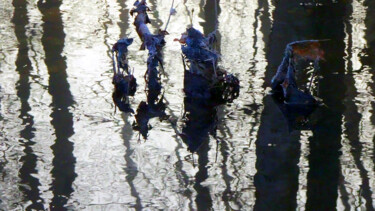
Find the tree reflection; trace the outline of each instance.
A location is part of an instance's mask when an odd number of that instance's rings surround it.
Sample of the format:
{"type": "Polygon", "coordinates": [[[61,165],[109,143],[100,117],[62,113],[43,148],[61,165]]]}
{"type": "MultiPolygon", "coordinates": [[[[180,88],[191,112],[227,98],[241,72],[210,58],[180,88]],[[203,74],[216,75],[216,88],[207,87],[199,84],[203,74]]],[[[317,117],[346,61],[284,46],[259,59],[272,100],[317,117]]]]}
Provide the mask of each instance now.
{"type": "Polygon", "coordinates": [[[29,81],[31,69],[32,71],[31,62],[28,55],[29,51],[26,33],[26,27],[29,22],[27,14],[27,4],[26,0],[13,0],[14,12],[12,21],[15,25],[15,33],[19,44],[18,47],[18,53],[16,63],[16,70],[19,75],[19,79],[17,83],[17,95],[20,99],[21,103],[21,108],[19,118],[21,118],[24,129],[20,132],[21,141],[24,147],[24,154],[20,159],[22,166],[19,173],[22,185],[18,186],[24,194],[26,201],[30,200],[32,204],[25,208],[29,210],[33,209],[38,210],[44,209],[39,191],[40,181],[34,176],[39,172],[36,170],[37,160],[37,156],[35,155],[32,147],[35,143],[33,140],[35,136],[34,135],[35,128],[34,127],[34,117],[28,113],[31,109],[31,108],[28,102],[30,95],[30,83],[29,81]]]}
{"type": "Polygon", "coordinates": [[[51,147],[54,155],[53,164],[53,168],[51,172],[53,179],[51,186],[53,194],[53,198],[49,208],[55,210],[60,210],[64,209],[70,196],[73,191],[72,185],[77,175],[74,171],[76,160],[73,154],[73,143],[68,139],[74,134],[73,125],[73,117],[70,108],[74,105],[73,97],[69,89],[66,70],[67,68],[65,58],[61,55],[64,47],[65,36],[60,8],[63,0],[38,0],[38,7],[42,15],[43,25],[43,30],[42,43],[45,53],[45,63],[47,67],[49,75],[49,85],[48,90],[52,98],[52,104],[51,123],[55,129],[56,141],[51,147]]]}

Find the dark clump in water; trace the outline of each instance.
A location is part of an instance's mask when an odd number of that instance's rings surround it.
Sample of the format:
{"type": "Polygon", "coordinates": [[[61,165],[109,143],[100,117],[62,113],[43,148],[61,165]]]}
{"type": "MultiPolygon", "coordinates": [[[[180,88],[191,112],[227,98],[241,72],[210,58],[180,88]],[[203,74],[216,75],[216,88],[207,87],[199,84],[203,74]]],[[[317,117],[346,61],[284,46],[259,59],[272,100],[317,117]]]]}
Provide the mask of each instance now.
{"type": "Polygon", "coordinates": [[[151,128],[149,124],[149,120],[157,117],[162,121],[169,118],[168,117],[168,116],[165,112],[166,108],[166,104],[164,102],[164,94],[165,93],[161,94],[160,90],[150,90],[146,92],[147,96],[147,102],[143,101],[140,103],[137,109],[137,112],[135,116],[136,122],[133,123],[133,129],[139,131],[143,138],[147,140],[148,133],[151,128]]]}
{"type": "Polygon", "coordinates": [[[114,74],[112,83],[114,84],[114,91],[112,97],[116,107],[117,107],[121,110],[119,111],[134,113],[134,112],[130,105],[129,100],[129,96],[134,96],[137,86],[136,79],[133,75],[129,70],[129,67],[127,58],[128,48],[132,43],[133,39],[122,38],[113,46],[112,51],[116,56],[116,62],[113,55],[113,70],[114,74]],[[126,76],[125,77],[124,72],[126,72],[126,76]],[[116,64],[117,60],[117,66],[116,64]]]}
{"type": "Polygon", "coordinates": [[[324,59],[324,52],[321,48],[321,41],[313,40],[308,40],[306,41],[300,41],[289,43],[286,48],[283,60],[279,66],[277,72],[273,78],[271,83],[273,99],[281,111],[288,122],[289,131],[296,130],[310,130],[311,128],[308,118],[321,103],[311,94],[312,81],[319,70],[319,61],[324,59]],[[297,70],[296,66],[302,59],[301,63],[309,61],[314,61],[314,70],[308,85],[306,86],[304,91],[301,91],[297,84],[296,74],[297,70]]]}
{"type": "Polygon", "coordinates": [[[184,100],[185,109],[184,114],[184,125],[180,135],[183,140],[188,146],[189,151],[196,152],[203,143],[209,140],[209,133],[216,138],[217,118],[217,113],[216,106],[231,102],[239,96],[239,80],[233,75],[218,67],[219,54],[214,50],[213,45],[216,40],[216,30],[206,36],[192,27],[186,31],[178,41],[182,44],[181,49],[183,54],[184,74],[184,91],[186,96],[184,100]]]}
{"type": "Polygon", "coordinates": [[[184,116],[183,114],[184,124],[180,136],[185,144],[188,146],[188,150],[192,152],[196,152],[203,143],[208,141],[210,134],[216,137],[217,121],[217,111],[215,107],[211,105],[207,105],[207,100],[188,97],[185,97],[184,100],[184,116]]]}
{"type": "MultiPolygon", "coordinates": [[[[275,93],[279,92],[283,93],[285,103],[296,105],[305,105],[309,106],[312,105],[317,104],[317,100],[309,93],[309,89],[304,92],[299,90],[297,84],[295,76],[296,71],[295,64],[298,59],[311,60],[315,61],[316,66],[315,69],[316,72],[318,68],[318,63],[320,59],[324,59],[324,52],[320,49],[320,45],[319,41],[313,40],[306,41],[299,41],[288,44],[286,48],[284,57],[281,64],[278,68],[276,75],[272,79],[272,89],[275,93]]],[[[315,72],[314,73],[312,77],[315,77],[315,72]]]]}

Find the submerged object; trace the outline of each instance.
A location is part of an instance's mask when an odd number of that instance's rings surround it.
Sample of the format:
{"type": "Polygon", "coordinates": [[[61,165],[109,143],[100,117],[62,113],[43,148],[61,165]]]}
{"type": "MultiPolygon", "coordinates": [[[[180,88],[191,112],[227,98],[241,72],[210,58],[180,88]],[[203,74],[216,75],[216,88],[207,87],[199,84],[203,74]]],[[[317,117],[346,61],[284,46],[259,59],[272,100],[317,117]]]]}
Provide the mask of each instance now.
{"type": "Polygon", "coordinates": [[[136,112],[135,119],[136,120],[133,124],[133,129],[139,131],[140,135],[145,139],[147,139],[148,133],[151,128],[152,127],[148,124],[150,119],[158,117],[160,121],[162,121],[169,118],[165,111],[166,109],[166,105],[164,102],[164,94],[160,93],[160,91],[150,90],[151,91],[146,91],[147,97],[147,102],[143,101],[140,103],[138,107],[136,112]]]}
{"type": "Polygon", "coordinates": [[[118,107],[120,111],[134,113],[134,112],[130,105],[129,100],[129,96],[134,96],[137,86],[136,79],[129,69],[128,60],[127,61],[128,46],[132,44],[133,39],[125,38],[121,38],[117,43],[113,45],[112,51],[113,55],[112,59],[113,61],[113,73],[114,73],[112,82],[114,85],[114,91],[112,97],[116,107],[118,107]],[[126,75],[123,74],[126,73],[126,75]]]}
{"type": "Polygon", "coordinates": [[[237,77],[218,67],[218,62],[220,58],[219,54],[215,51],[213,46],[216,40],[215,31],[205,37],[200,31],[190,27],[182,35],[180,39],[175,39],[181,43],[182,59],[184,66],[184,91],[185,95],[184,102],[184,123],[180,136],[191,152],[196,152],[204,143],[208,141],[210,135],[217,139],[216,135],[217,123],[217,106],[223,104],[232,102],[239,96],[240,88],[240,83],[237,77]]]}
{"type": "Polygon", "coordinates": [[[158,116],[161,121],[168,118],[168,116],[165,112],[166,108],[166,104],[164,102],[164,96],[162,93],[161,72],[164,72],[162,49],[166,43],[164,38],[169,33],[165,30],[158,30],[157,34],[152,34],[148,28],[147,24],[151,23],[147,13],[150,10],[147,6],[146,0],[136,1],[134,4],[134,8],[129,12],[132,16],[136,13],[134,24],[138,35],[142,42],[140,50],[148,49],[147,68],[144,77],[146,84],[146,89],[147,102],[143,101],[138,106],[135,117],[136,120],[133,124],[133,129],[139,131],[140,135],[142,135],[144,139],[147,139],[148,133],[151,128],[149,124],[149,120],[158,116]]]}
{"type": "Polygon", "coordinates": [[[215,105],[223,104],[227,102],[231,102],[239,96],[240,84],[238,78],[222,69],[218,67],[219,54],[214,50],[213,45],[216,40],[215,32],[211,33],[207,36],[205,36],[199,31],[190,26],[186,31],[181,38],[176,40],[180,42],[183,55],[183,59],[185,75],[184,80],[184,91],[187,97],[194,98],[202,98],[208,100],[209,104],[217,104],[215,105]]]}
{"type": "Polygon", "coordinates": [[[287,45],[283,59],[275,75],[272,79],[271,84],[274,102],[275,102],[283,114],[287,121],[290,132],[294,130],[310,130],[313,125],[310,123],[310,116],[321,103],[310,93],[310,90],[314,77],[319,69],[319,61],[324,59],[324,52],[321,48],[320,43],[322,41],[312,40],[305,41],[301,41],[293,42],[287,45]],[[314,70],[310,81],[310,85],[306,87],[305,91],[299,90],[296,80],[296,64],[298,60],[310,61],[314,61],[314,70]]]}
{"type": "Polygon", "coordinates": [[[207,105],[206,99],[195,99],[188,97],[184,97],[184,114],[183,116],[184,124],[182,127],[181,133],[179,135],[185,144],[187,145],[190,152],[194,152],[198,151],[201,145],[209,140],[209,135],[210,135],[216,138],[217,120],[217,110],[215,106],[207,105]]]}
{"type": "MultiPolygon", "coordinates": [[[[296,71],[295,64],[297,60],[301,59],[314,61],[316,65],[314,68],[313,78],[318,69],[318,65],[319,60],[324,59],[324,51],[320,47],[320,41],[314,40],[308,40],[306,41],[301,41],[293,42],[287,45],[284,56],[282,62],[278,68],[277,72],[272,79],[271,84],[272,90],[274,94],[282,93],[284,98],[284,103],[292,105],[301,105],[310,106],[319,104],[318,100],[313,96],[309,93],[309,90],[304,91],[299,90],[297,84],[295,76],[296,71]]],[[[311,78],[310,87],[311,87],[312,80],[311,78]]]]}

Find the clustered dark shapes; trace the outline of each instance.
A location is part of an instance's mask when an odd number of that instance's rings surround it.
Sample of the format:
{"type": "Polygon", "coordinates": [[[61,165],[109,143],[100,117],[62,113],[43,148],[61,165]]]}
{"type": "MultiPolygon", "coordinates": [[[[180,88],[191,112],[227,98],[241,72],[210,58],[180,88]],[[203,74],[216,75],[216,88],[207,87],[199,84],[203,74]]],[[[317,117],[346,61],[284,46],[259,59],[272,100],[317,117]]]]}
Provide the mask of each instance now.
{"type": "Polygon", "coordinates": [[[218,141],[216,134],[218,120],[217,117],[217,106],[231,102],[239,96],[240,84],[238,78],[222,69],[218,67],[219,55],[214,49],[214,44],[216,40],[216,30],[206,36],[190,26],[178,41],[181,43],[182,54],[182,59],[184,66],[184,90],[185,94],[184,105],[184,124],[180,136],[184,142],[188,145],[188,150],[195,153],[205,143],[209,140],[209,134],[218,141]]]}
{"type": "Polygon", "coordinates": [[[128,46],[132,45],[133,39],[124,38],[119,40],[116,44],[114,44],[112,48],[113,58],[112,57],[113,63],[113,71],[114,73],[112,82],[114,85],[114,91],[112,97],[115,104],[115,108],[118,107],[120,111],[134,113],[134,110],[130,107],[129,96],[134,96],[136,91],[137,86],[136,79],[129,69],[128,60],[127,61],[128,46]],[[126,75],[123,74],[126,73],[126,75]]]}
{"type": "Polygon", "coordinates": [[[213,46],[216,40],[216,30],[205,37],[201,32],[191,27],[187,29],[187,30],[178,41],[180,42],[183,55],[183,60],[185,72],[184,83],[185,86],[184,91],[187,97],[196,98],[201,98],[206,99],[208,103],[214,106],[231,102],[239,96],[240,84],[238,78],[233,75],[228,73],[217,65],[220,57],[218,53],[214,50],[213,46]]]}
{"type": "Polygon", "coordinates": [[[286,118],[288,122],[290,132],[295,129],[300,130],[306,130],[310,129],[308,118],[321,103],[311,93],[311,88],[314,78],[319,70],[319,61],[324,59],[324,52],[321,48],[321,41],[315,40],[307,40],[294,42],[287,45],[282,62],[278,68],[276,75],[272,78],[271,85],[273,93],[273,98],[276,103],[286,118]],[[298,60],[314,61],[314,69],[309,84],[303,92],[298,88],[295,75],[297,70],[296,68],[296,64],[298,60]]]}
{"type": "MultiPolygon", "coordinates": [[[[293,105],[302,105],[306,106],[318,104],[318,101],[310,94],[308,89],[304,91],[299,90],[297,84],[296,80],[295,75],[296,70],[295,65],[296,60],[301,59],[311,60],[318,64],[319,60],[324,58],[324,52],[320,49],[320,45],[319,41],[313,40],[308,40],[306,41],[299,41],[288,44],[286,48],[284,57],[281,64],[278,68],[276,75],[272,78],[272,90],[276,93],[282,92],[284,99],[285,103],[293,105]]],[[[315,65],[315,70],[313,75],[314,77],[316,72],[318,68],[318,65],[315,65]]]]}
{"type": "MultiPolygon", "coordinates": [[[[185,110],[184,114],[185,122],[185,126],[182,130],[181,137],[188,145],[190,151],[196,151],[202,143],[210,134],[216,137],[217,119],[216,112],[217,114],[216,106],[231,102],[239,96],[240,84],[238,78],[222,69],[218,67],[218,62],[220,57],[213,47],[216,40],[216,30],[205,37],[199,30],[189,27],[180,40],[184,66],[184,91],[186,96],[184,100],[185,110]]],[[[152,34],[149,29],[147,24],[151,22],[147,13],[151,10],[147,5],[145,0],[137,0],[134,4],[134,8],[130,12],[131,16],[135,16],[134,24],[138,35],[142,42],[140,50],[148,50],[147,67],[144,77],[146,84],[146,91],[147,100],[140,103],[136,111],[133,129],[138,130],[145,140],[147,138],[148,132],[151,128],[148,121],[152,118],[158,117],[160,121],[170,118],[166,113],[166,105],[164,101],[164,93],[162,92],[161,73],[164,72],[162,50],[166,43],[164,38],[169,33],[165,30],[158,30],[157,34],[152,34]]],[[[121,111],[134,113],[129,104],[129,96],[134,96],[136,89],[136,80],[129,70],[130,69],[127,60],[128,46],[132,44],[133,39],[123,38],[116,43],[113,47],[113,51],[116,55],[117,66],[114,58],[114,73],[113,82],[115,86],[115,90],[113,97],[115,104],[121,111]]]]}
{"type": "Polygon", "coordinates": [[[145,0],[134,2],[135,8],[130,11],[131,16],[136,14],[134,23],[137,33],[142,41],[142,44],[140,50],[148,49],[147,68],[144,77],[146,84],[146,90],[147,102],[143,101],[139,104],[135,118],[136,120],[133,124],[133,129],[139,131],[143,138],[147,139],[148,132],[151,127],[149,124],[149,120],[158,116],[161,122],[169,117],[165,112],[166,106],[164,102],[164,93],[162,93],[161,72],[164,72],[162,50],[166,43],[164,38],[169,32],[159,29],[157,34],[152,34],[147,25],[151,22],[147,13],[150,9],[147,5],[145,0]],[[158,71],[160,67],[162,71],[158,71]]]}
{"type": "MultiPolygon", "coordinates": [[[[218,66],[220,55],[214,49],[217,28],[211,33],[206,36],[195,28],[189,27],[180,39],[174,40],[181,42],[182,60],[184,67],[184,125],[179,135],[187,145],[191,152],[197,151],[203,143],[207,141],[211,135],[218,140],[216,136],[217,122],[217,106],[232,102],[239,96],[240,88],[239,79],[218,66]]],[[[312,40],[303,41],[293,42],[287,45],[284,57],[272,81],[273,98],[288,121],[291,130],[308,128],[307,123],[307,118],[320,103],[310,92],[312,81],[319,68],[319,61],[325,57],[320,45],[320,41],[312,40]],[[302,60],[314,61],[314,70],[309,87],[303,92],[298,88],[295,75],[297,70],[296,61],[302,60]],[[296,120],[301,121],[296,124],[296,120]]],[[[138,131],[146,140],[151,127],[148,120],[157,117],[162,121],[169,118],[165,111],[164,93],[162,93],[161,72],[164,72],[162,50],[166,43],[164,38],[169,32],[159,29],[157,34],[152,34],[147,25],[151,22],[147,13],[150,9],[147,5],[145,0],[137,0],[129,14],[135,15],[134,25],[142,43],[140,50],[148,49],[147,68],[144,77],[146,84],[145,92],[148,100],[140,102],[135,115],[136,120],[133,124],[133,129],[138,131]]],[[[129,96],[134,96],[137,85],[135,77],[131,74],[127,58],[128,48],[132,43],[134,39],[122,38],[114,45],[112,50],[116,57],[113,61],[114,71],[113,82],[115,89],[113,96],[114,103],[121,111],[134,113],[130,106],[129,96]]]]}

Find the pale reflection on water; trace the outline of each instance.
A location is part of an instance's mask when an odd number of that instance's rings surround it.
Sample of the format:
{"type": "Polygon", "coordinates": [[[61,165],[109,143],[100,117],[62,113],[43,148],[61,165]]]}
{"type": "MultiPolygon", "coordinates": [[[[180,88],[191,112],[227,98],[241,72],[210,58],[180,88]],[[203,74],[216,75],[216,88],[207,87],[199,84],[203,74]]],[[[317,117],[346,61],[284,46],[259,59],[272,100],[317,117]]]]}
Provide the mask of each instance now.
{"type": "MultiPolygon", "coordinates": [[[[375,101],[374,94],[375,3],[370,0],[361,0],[329,2],[319,7],[302,6],[295,0],[278,1],[256,0],[220,1],[218,14],[219,24],[217,49],[221,55],[221,66],[239,77],[241,84],[241,95],[231,104],[218,107],[217,140],[213,137],[193,156],[178,135],[183,125],[182,115],[184,111],[183,70],[179,44],[174,42],[190,23],[189,15],[194,8],[193,26],[207,34],[214,29],[215,19],[212,0],[200,0],[176,1],[177,14],[171,18],[164,50],[164,66],[166,73],[162,79],[164,95],[169,119],[161,122],[156,118],[150,120],[151,127],[147,141],[139,140],[138,131],[133,131],[134,116],[113,111],[110,48],[120,37],[128,36],[136,39],[129,49],[130,66],[134,67],[139,86],[135,97],[131,99],[132,108],[137,108],[140,102],[146,99],[143,76],[146,69],[147,52],[139,51],[140,43],[129,12],[134,2],[117,0],[73,1],[2,0],[0,4],[0,210],[18,210],[22,209],[51,210],[71,209],[76,210],[122,210],[126,208],[142,209],[199,210],[292,210],[373,209],[375,201],[374,158],[375,101]],[[327,44],[327,57],[321,68],[320,89],[316,94],[327,105],[314,113],[315,125],[311,130],[290,132],[285,118],[269,94],[269,82],[282,58],[285,45],[290,42],[303,39],[331,39],[327,44]]],[[[154,32],[167,22],[171,2],[167,0],[149,0],[151,24],[150,29],[154,32]]]]}

